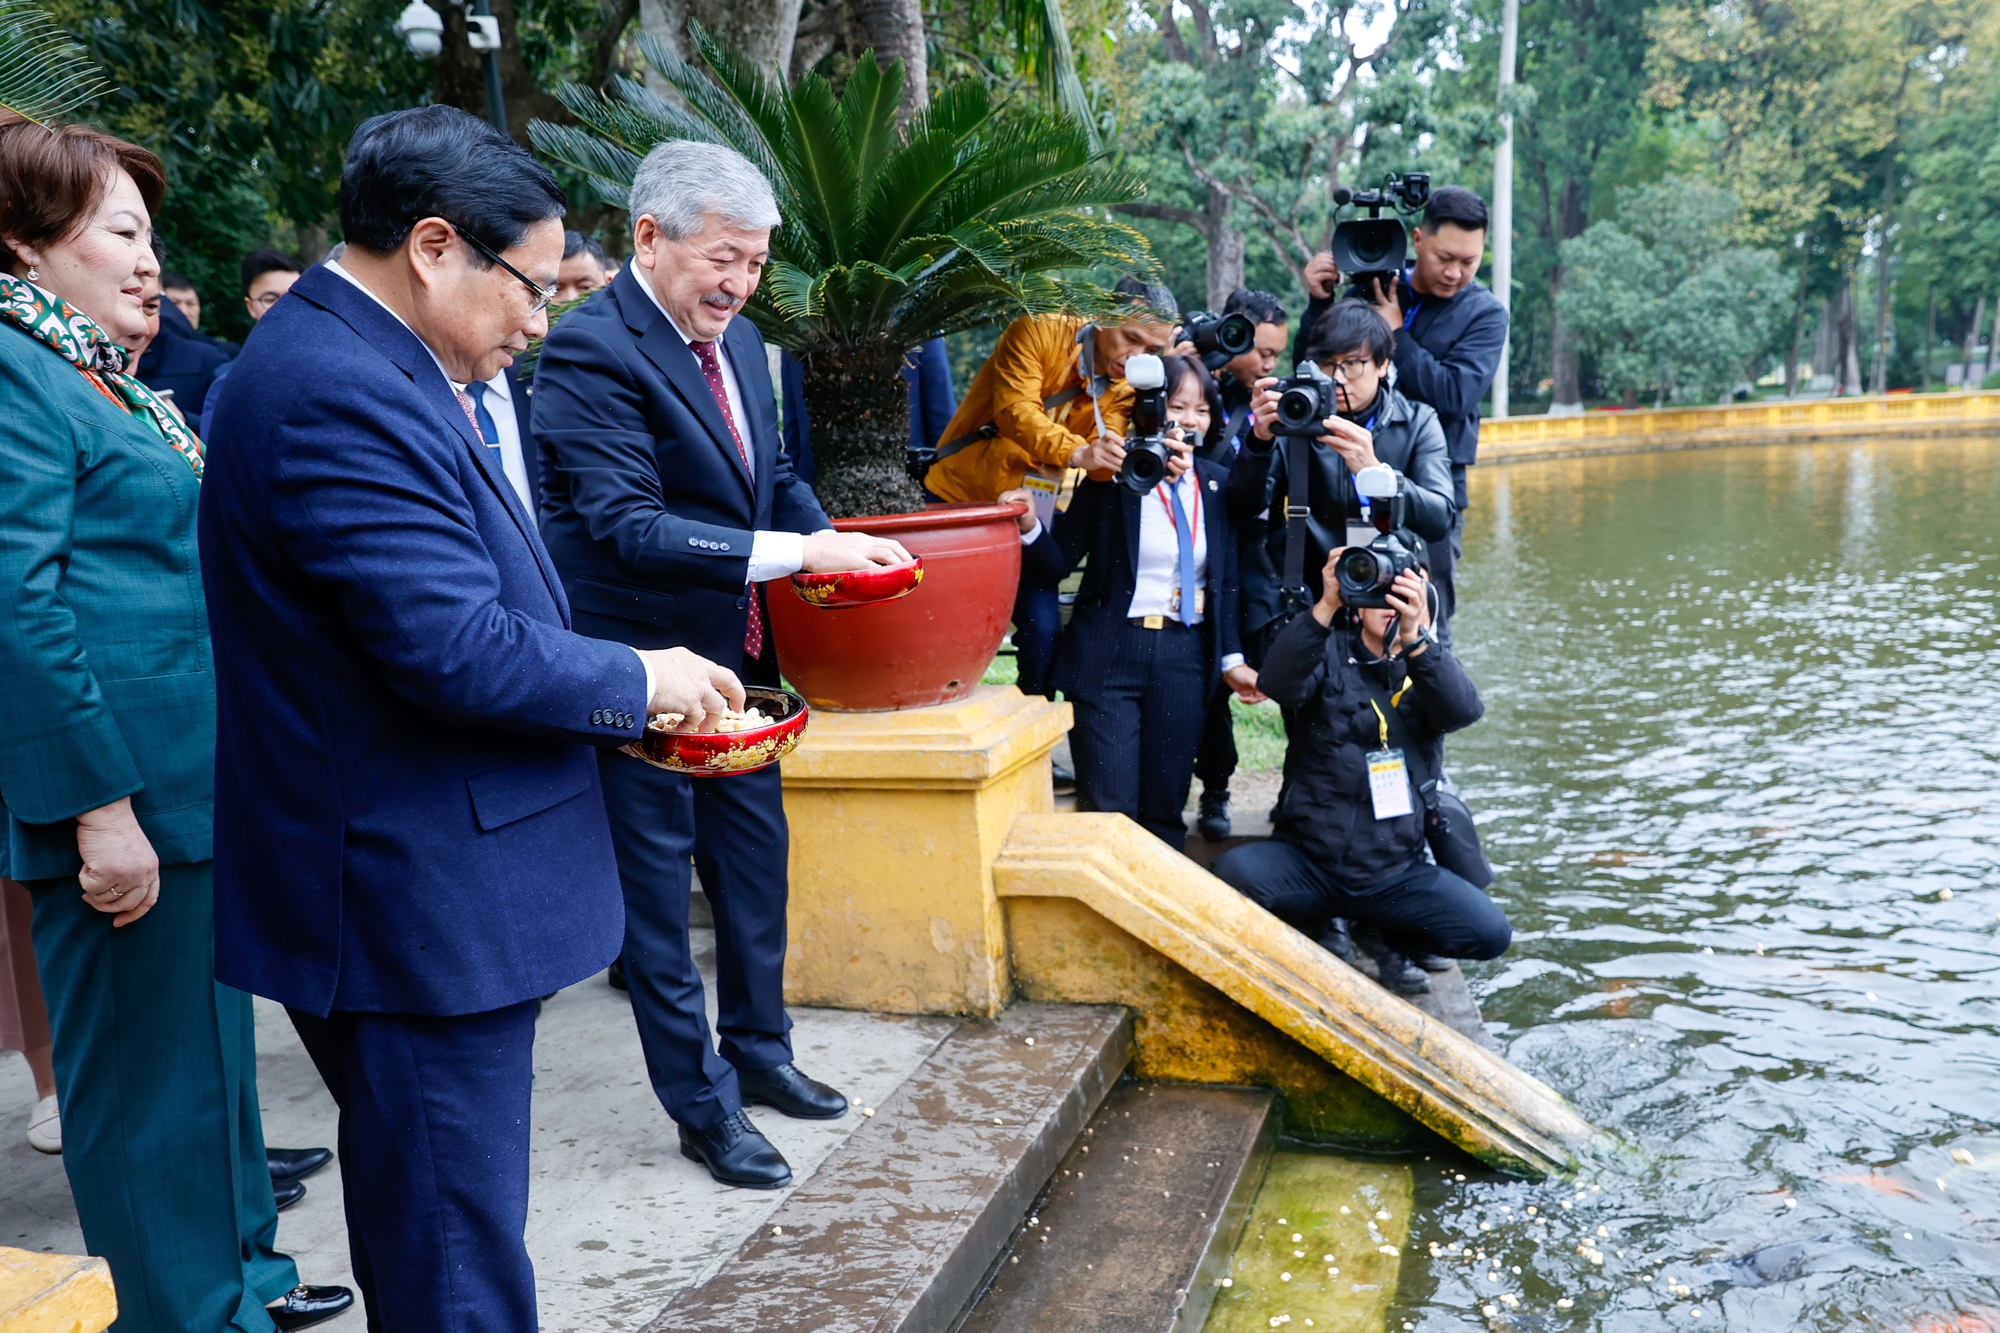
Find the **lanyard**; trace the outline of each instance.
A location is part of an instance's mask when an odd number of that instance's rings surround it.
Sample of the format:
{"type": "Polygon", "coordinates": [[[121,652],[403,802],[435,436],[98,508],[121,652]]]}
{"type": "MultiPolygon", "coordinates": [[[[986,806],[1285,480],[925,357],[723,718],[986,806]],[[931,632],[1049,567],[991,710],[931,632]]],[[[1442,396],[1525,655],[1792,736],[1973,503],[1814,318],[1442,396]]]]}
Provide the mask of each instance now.
{"type": "MultiPolygon", "coordinates": [[[[1174,530],[1178,533],[1178,521],[1175,516],[1174,507],[1170,505],[1165,492],[1169,490],[1173,491],[1177,500],[1179,482],[1156,488],[1155,493],[1174,530]]],[[[1192,516],[1188,519],[1191,535],[1198,531],[1202,504],[1200,488],[1198,484],[1194,489],[1194,503],[1192,509],[1192,516]]]]}
{"type": "MultiPolygon", "coordinates": [[[[1389,735],[1386,717],[1379,703],[1371,697],[1371,706],[1377,715],[1380,744],[1386,750],[1389,746],[1389,735]]],[[[1405,693],[1410,689],[1414,681],[1407,677],[1404,683],[1390,699],[1391,708],[1396,707],[1405,693]]]]}

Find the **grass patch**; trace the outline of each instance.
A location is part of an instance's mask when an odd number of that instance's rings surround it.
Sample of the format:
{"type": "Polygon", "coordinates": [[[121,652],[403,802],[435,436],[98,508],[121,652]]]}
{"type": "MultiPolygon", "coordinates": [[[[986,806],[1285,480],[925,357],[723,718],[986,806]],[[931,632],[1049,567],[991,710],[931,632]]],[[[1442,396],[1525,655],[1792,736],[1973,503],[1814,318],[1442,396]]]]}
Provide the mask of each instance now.
{"type": "Polygon", "coordinates": [[[1244,771],[1277,772],[1282,771],[1286,742],[1286,736],[1279,707],[1271,702],[1249,705],[1232,696],[1230,703],[1234,732],[1239,755],[1239,767],[1244,771]]]}

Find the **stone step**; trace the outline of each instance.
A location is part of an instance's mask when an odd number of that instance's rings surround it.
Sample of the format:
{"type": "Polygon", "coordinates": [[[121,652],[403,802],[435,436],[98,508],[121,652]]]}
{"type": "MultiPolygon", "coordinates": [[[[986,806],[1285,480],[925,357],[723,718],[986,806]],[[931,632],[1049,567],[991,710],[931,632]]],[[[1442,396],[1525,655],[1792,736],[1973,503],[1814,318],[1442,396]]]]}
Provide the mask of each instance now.
{"type": "Polygon", "coordinates": [[[956,1333],[1200,1333],[1270,1158],[1276,1125],[1275,1094],[1269,1090],[1127,1082],[1114,1089],[1012,1239],[956,1333]]]}
{"type": "Polygon", "coordinates": [[[1132,1022],[1118,1007],[1021,1004],[994,1021],[966,1021],[704,1284],[684,1291],[644,1330],[648,1333],[797,1329],[825,1333],[940,1333],[975,1294],[999,1254],[1131,1059],[1132,1022]]]}

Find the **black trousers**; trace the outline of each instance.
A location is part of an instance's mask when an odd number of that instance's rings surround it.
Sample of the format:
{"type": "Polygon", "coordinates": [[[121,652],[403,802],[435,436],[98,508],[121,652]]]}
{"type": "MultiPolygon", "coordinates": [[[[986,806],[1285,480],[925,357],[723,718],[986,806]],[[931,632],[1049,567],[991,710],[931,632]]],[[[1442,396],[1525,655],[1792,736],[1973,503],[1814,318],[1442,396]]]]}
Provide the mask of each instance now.
{"type": "Polygon", "coordinates": [[[1148,630],[1122,620],[1107,620],[1070,630],[1104,636],[1078,655],[1094,668],[1069,694],[1076,715],[1070,743],[1076,767],[1078,810],[1125,813],[1178,851],[1184,849],[1186,829],[1183,815],[1209,696],[1206,629],[1169,622],[1159,630],[1148,630]]]}
{"type": "Polygon", "coordinates": [[[1202,783],[1204,797],[1226,795],[1239,760],[1233,732],[1233,719],[1229,703],[1234,693],[1226,684],[1218,682],[1207,707],[1193,772],[1202,783]]]}
{"type": "MultiPolygon", "coordinates": [[[[791,1062],[790,1022],[783,1003],[783,969],[787,946],[789,833],[778,766],[729,776],[689,777],[652,767],[615,749],[600,754],[600,771],[625,902],[626,932],[622,956],[650,1081],[665,1110],[676,1122],[698,1130],[709,1129],[742,1107],[735,1069],[767,1070],[791,1062]],[[715,1041],[707,1022],[704,985],[697,970],[689,937],[690,867],[698,871],[714,916],[718,999],[715,1041]]],[[[745,683],[776,683],[773,654],[768,645],[764,659],[741,665],[745,683]]]]}
{"type": "Polygon", "coordinates": [[[1272,840],[1243,845],[1224,854],[1214,865],[1214,873],[1254,902],[1309,936],[1318,937],[1336,916],[1375,927],[1391,945],[1409,952],[1427,952],[1450,958],[1489,959],[1504,953],[1511,941],[1511,927],[1504,913],[1486,894],[1461,877],[1421,859],[1373,887],[1353,888],[1339,883],[1303,850],[1288,842],[1272,840]]]}

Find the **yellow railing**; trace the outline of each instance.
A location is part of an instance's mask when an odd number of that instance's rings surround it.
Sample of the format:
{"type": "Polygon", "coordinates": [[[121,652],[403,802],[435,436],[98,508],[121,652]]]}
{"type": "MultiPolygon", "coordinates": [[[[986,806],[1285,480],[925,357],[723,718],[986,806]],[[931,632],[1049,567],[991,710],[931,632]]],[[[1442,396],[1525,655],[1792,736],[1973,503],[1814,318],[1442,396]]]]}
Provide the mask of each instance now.
{"type": "Polygon", "coordinates": [[[1991,424],[2000,429],[2000,392],[1955,392],[1930,394],[1902,394],[1619,412],[1596,411],[1572,416],[1531,415],[1481,422],[1479,446],[1481,462],[1557,454],[1632,451],[1654,445],[1672,447],[1784,437],[1946,430],[1991,424]]]}

